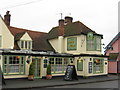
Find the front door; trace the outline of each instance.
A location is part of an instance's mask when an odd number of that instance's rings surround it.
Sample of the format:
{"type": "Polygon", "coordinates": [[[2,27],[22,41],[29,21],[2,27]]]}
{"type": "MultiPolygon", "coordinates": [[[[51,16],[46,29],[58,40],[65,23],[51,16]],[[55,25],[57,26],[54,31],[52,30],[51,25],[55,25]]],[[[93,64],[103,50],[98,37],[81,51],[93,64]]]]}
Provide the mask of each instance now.
{"type": "Polygon", "coordinates": [[[34,73],[34,78],[41,78],[41,58],[39,57],[34,57],[32,60],[32,61],[34,65],[35,72],[34,73]]]}

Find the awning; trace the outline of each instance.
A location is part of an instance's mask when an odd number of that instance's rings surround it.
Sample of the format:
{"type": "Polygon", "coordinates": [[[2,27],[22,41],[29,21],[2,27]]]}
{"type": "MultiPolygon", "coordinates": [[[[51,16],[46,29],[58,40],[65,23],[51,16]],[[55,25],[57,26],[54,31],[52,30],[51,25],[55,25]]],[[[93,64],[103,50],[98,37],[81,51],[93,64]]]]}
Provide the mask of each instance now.
{"type": "Polygon", "coordinates": [[[110,53],[109,56],[108,61],[117,61],[118,55],[120,54],[116,53],[110,53]]]}

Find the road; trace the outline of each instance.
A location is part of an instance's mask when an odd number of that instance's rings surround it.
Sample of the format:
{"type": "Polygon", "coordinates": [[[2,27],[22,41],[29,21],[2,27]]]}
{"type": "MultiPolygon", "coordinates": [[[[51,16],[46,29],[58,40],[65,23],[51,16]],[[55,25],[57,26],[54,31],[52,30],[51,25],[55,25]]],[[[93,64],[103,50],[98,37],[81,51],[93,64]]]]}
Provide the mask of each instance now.
{"type": "Polygon", "coordinates": [[[118,80],[114,80],[116,81],[107,81],[103,82],[91,83],[85,84],[71,85],[66,86],[52,87],[53,88],[118,88],[118,80]]]}
{"type": "MultiPolygon", "coordinates": [[[[108,88],[104,90],[114,90],[114,89],[116,90],[115,88],[118,88],[118,80],[114,80],[114,81],[96,82],[97,83],[77,84],[77,85],[65,85],[65,86],[55,86],[55,87],[48,87],[50,89],[50,88],[71,88],[72,89],[72,88],[87,88],[88,90],[89,88],[108,88]]],[[[41,88],[32,88],[28,90],[40,90],[41,88]]],[[[100,90],[98,89],[98,90],[100,90]]],[[[118,90],[118,89],[117,90],[118,90]]]]}

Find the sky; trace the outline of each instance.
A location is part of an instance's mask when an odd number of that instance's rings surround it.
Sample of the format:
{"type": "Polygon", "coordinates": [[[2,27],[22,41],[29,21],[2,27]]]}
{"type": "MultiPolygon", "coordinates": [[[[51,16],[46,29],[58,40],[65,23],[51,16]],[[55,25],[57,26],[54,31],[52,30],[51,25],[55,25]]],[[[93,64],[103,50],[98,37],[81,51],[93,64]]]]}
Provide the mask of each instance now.
{"type": "MultiPolygon", "coordinates": [[[[61,19],[61,14],[59,13],[62,13],[62,18],[64,19],[65,16],[69,16],[73,17],[73,22],[78,21],[82,22],[83,23],[91,29],[95,31],[96,33],[101,34],[102,34],[104,39],[101,41],[106,45],[102,47],[104,47],[113,39],[118,32],[118,4],[119,0],[0,0],[0,13],[3,18],[7,10],[10,11],[11,17],[11,26],[27,29],[35,31],[45,32],[49,32],[53,27],[58,26],[58,20],[61,19]]],[[[104,49],[103,50],[104,52],[104,49]]]]}

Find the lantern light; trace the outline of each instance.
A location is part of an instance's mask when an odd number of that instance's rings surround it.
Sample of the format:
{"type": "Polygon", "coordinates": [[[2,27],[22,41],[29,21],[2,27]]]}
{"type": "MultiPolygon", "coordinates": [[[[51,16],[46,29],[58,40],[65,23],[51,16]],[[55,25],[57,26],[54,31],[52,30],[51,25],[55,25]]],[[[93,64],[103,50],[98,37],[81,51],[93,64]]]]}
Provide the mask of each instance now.
{"type": "Polygon", "coordinates": [[[17,59],[20,59],[20,56],[16,56],[17,59]]]}

